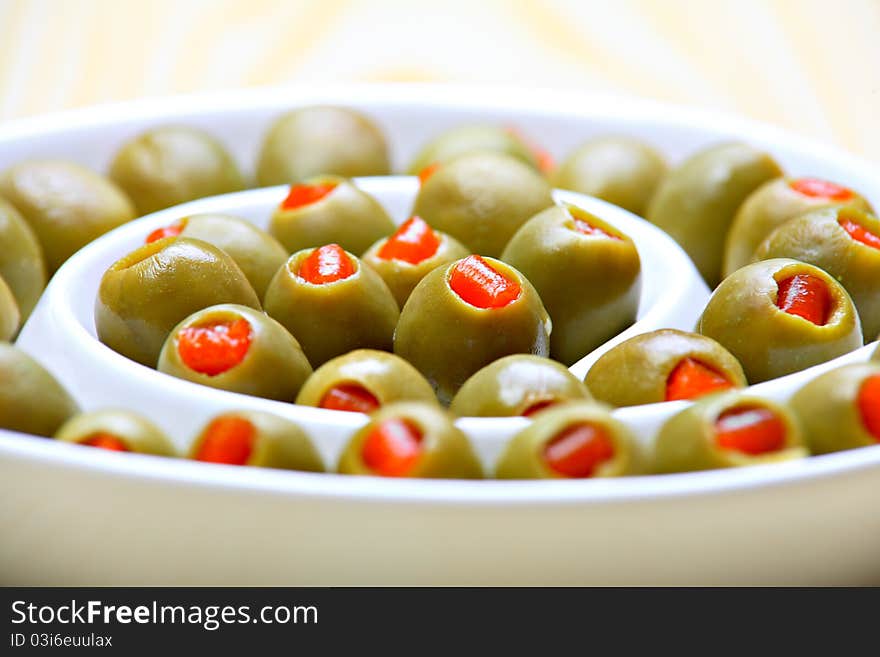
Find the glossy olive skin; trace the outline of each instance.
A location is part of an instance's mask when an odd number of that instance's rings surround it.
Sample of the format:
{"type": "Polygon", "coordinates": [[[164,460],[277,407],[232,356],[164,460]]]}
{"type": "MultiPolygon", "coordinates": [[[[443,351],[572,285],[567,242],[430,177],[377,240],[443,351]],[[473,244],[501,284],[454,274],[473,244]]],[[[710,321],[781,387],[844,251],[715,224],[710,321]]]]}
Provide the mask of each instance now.
{"type": "Polygon", "coordinates": [[[121,441],[130,452],[171,457],[176,455],[174,448],[166,435],[148,419],[136,413],[119,409],[105,409],[79,414],[67,421],[55,434],[55,438],[62,441],[77,444],[86,441],[96,434],[103,433],[111,435],[121,441]]]}
{"type": "Polygon", "coordinates": [[[0,428],[47,437],[53,436],[60,426],[79,411],[79,407],[66,391],[46,369],[30,356],[12,345],[0,343],[0,428]]]}
{"type": "Polygon", "coordinates": [[[283,246],[269,234],[243,219],[234,216],[222,214],[199,214],[182,219],[183,227],[179,237],[198,239],[218,247],[232,257],[245,275],[259,298],[262,299],[271,279],[286,260],[289,254],[283,246]]]}
{"type": "Polygon", "coordinates": [[[744,387],[748,384],[742,367],[735,357],[716,341],[702,335],[671,329],[662,329],[632,337],[609,350],[598,359],[587,373],[585,383],[595,398],[616,407],[632,406],[662,402],[666,401],[667,381],[675,368],[684,358],[691,358],[711,368],[723,376],[735,387],[744,387]]]}
{"type": "Polygon", "coordinates": [[[63,262],[75,252],[99,236],[135,218],[136,212],[129,198],[111,181],[77,164],[58,160],[33,160],[18,164],[0,174],[0,194],[18,210],[33,230],[40,244],[48,273],[53,274],[63,262]]]}
{"type": "Polygon", "coordinates": [[[716,340],[738,359],[750,383],[757,383],[802,370],[862,347],[862,333],[857,310],[843,286],[821,269],[795,260],[779,258],[748,265],[724,280],[714,292],[698,323],[697,332],[716,340]],[[831,295],[834,306],[825,325],[820,327],[801,317],[789,314],[776,307],[778,281],[799,274],[807,274],[823,280],[831,295]]]}
{"type": "Polygon", "coordinates": [[[863,211],[852,208],[830,207],[813,211],[792,219],[775,229],[760,245],[755,254],[756,260],[786,257],[812,264],[826,271],[842,284],[850,295],[858,311],[862,327],[863,336],[873,340],[880,332],[880,250],[853,239],[839,223],[840,218],[848,219],[869,230],[875,235],[880,235],[880,219],[863,211]]]}
{"type": "Polygon", "coordinates": [[[574,400],[590,400],[591,396],[586,386],[564,366],[550,359],[531,355],[517,354],[501,358],[480,369],[463,384],[450,403],[449,411],[458,416],[502,417],[523,415],[533,407],[540,404],[559,404],[574,400]]]}
{"type": "Polygon", "coordinates": [[[220,142],[205,131],[188,126],[168,125],[147,130],[124,144],[115,155],[109,170],[110,178],[127,192],[141,215],[197,199],[241,190],[245,187],[242,175],[234,159],[220,142]]]}
{"type": "Polygon", "coordinates": [[[281,324],[261,312],[245,306],[230,304],[221,304],[198,311],[185,319],[172,330],[166,339],[159,357],[157,369],[172,376],[215,388],[264,398],[290,402],[294,401],[304,382],[312,373],[312,369],[298,342],[281,324]],[[179,335],[182,330],[189,327],[202,326],[216,322],[233,321],[244,318],[251,326],[251,343],[242,361],[228,370],[212,376],[190,369],[179,353],[179,335]]]}
{"type": "Polygon", "coordinates": [[[363,445],[371,430],[386,419],[399,418],[410,422],[422,432],[421,444],[423,453],[412,469],[406,476],[410,478],[478,479],[483,477],[482,468],[465,434],[453,424],[452,416],[435,404],[415,402],[398,402],[383,407],[371,414],[369,423],[354,434],[340,457],[338,468],[338,473],[354,475],[376,475],[364,462],[362,455],[363,445]]]}
{"type": "Polygon", "coordinates": [[[313,472],[325,472],[324,463],[305,431],[295,423],[273,414],[259,411],[237,410],[217,416],[210,421],[195,439],[190,449],[189,458],[195,458],[212,422],[226,418],[240,418],[250,423],[256,432],[251,453],[245,465],[249,466],[313,472]]]}
{"type": "Polygon", "coordinates": [[[178,323],[196,311],[222,303],[236,303],[260,310],[259,299],[239,267],[229,255],[214,246],[202,241],[188,238],[166,238],[143,246],[117,261],[106,271],[101,280],[95,304],[95,322],[98,338],[114,351],[149,367],[155,367],[160,352],[167,336],[178,323]]]}
{"type": "Polygon", "coordinates": [[[358,348],[368,348],[390,351],[400,311],[391,292],[376,272],[365,266],[351,253],[345,252],[355,265],[355,273],[347,278],[320,285],[309,283],[297,275],[302,261],[312,253],[310,248],[292,254],[286,264],[278,271],[268,287],[265,299],[265,311],[282,324],[299,342],[313,367],[319,367],[331,359],[358,348]]]}
{"type": "Polygon", "coordinates": [[[870,204],[860,195],[854,193],[852,198],[844,202],[836,202],[827,198],[813,197],[800,193],[790,186],[794,179],[786,177],[772,180],[763,184],[748,196],[738,210],[726,238],[722,276],[728,276],[738,269],[752,262],[756,251],[761,242],[775,229],[790,220],[809,211],[824,207],[853,207],[870,212],[870,204]]]}
{"type": "Polygon", "coordinates": [[[513,268],[497,260],[485,258],[489,265],[521,286],[521,295],[506,306],[488,309],[478,308],[464,301],[450,287],[448,280],[451,272],[457,263],[435,269],[417,285],[400,314],[400,320],[394,335],[394,352],[412,364],[429,380],[442,404],[448,404],[467,379],[486,365],[507,355],[519,353],[549,356],[549,340],[552,324],[535,289],[524,276],[513,268]]]}
{"type": "Polygon", "coordinates": [[[383,238],[373,244],[363,255],[361,260],[379,274],[388,286],[401,308],[403,307],[416,285],[429,273],[438,267],[451,263],[467,256],[471,253],[464,245],[445,233],[434,231],[440,241],[436,253],[416,265],[402,260],[381,258],[377,255],[389,238],[383,238]]]}
{"type": "Polygon", "coordinates": [[[0,275],[5,281],[16,300],[23,321],[27,319],[40,297],[47,281],[46,269],[41,247],[32,229],[17,210],[9,203],[0,198],[0,275]]]}
{"type": "Polygon", "coordinates": [[[321,174],[332,174],[345,177],[387,175],[390,171],[388,148],[382,131],[369,117],[353,109],[331,106],[311,106],[292,111],[278,118],[266,134],[260,151],[257,169],[257,180],[262,187],[299,181],[321,174]]]}
{"type": "Polygon", "coordinates": [[[537,170],[540,166],[535,154],[514,131],[493,125],[461,125],[445,131],[424,145],[414,158],[407,171],[412,175],[416,175],[429,166],[435,164],[445,164],[460,156],[477,152],[486,152],[504,154],[515,158],[537,170]]]}
{"type": "Polygon", "coordinates": [[[361,254],[376,241],[393,233],[396,226],[381,204],[372,196],[357,187],[353,182],[337,176],[322,175],[308,178],[303,184],[336,184],[335,189],[321,199],[308,205],[286,210],[280,206],[272,214],[268,230],[290,253],[335,242],[352,253],[361,254]]]}
{"type": "Polygon", "coordinates": [[[512,238],[500,258],[523,273],[537,290],[554,326],[550,339],[551,357],[567,365],[572,364],[635,322],[641,291],[641,265],[638,251],[628,236],[599,218],[571,206],[556,206],[543,211],[526,222],[512,238]],[[613,235],[586,235],[576,230],[573,215],[586,220],[594,227],[613,235]]]}
{"type": "Polygon", "coordinates": [[[813,454],[822,454],[878,444],[878,439],[869,432],[862,420],[858,404],[859,392],[866,379],[880,375],[880,363],[868,362],[847,365],[825,373],[809,382],[790,399],[790,406],[798,417],[803,428],[805,440],[813,454]]]}
{"type": "Polygon", "coordinates": [[[0,278],[0,341],[9,341],[14,337],[18,330],[21,317],[17,302],[10,289],[1,275],[0,278]]]}
{"type": "Polygon", "coordinates": [[[598,466],[592,477],[599,478],[641,474],[647,466],[644,451],[627,426],[612,417],[605,405],[587,401],[564,404],[541,412],[530,425],[515,435],[507,445],[496,465],[495,477],[499,479],[564,479],[568,478],[547,466],[543,453],[547,444],[563,431],[572,426],[585,423],[602,428],[614,445],[614,457],[598,466]]]}
{"type": "Polygon", "coordinates": [[[386,352],[370,349],[358,349],[326,362],[309,377],[303,386],[296,400],[296,404],[319,407],[324,396],[330,389],[341,384],[356,384],[371,393],[381,405],[402,401],[417,401],[436,404],[436,398],[430,385],[416,369],[402,358],[386,352]]]}
{"type": "Polygon", "coordinates": [[[583,143],[568,155],[555,173],[554,186],[594,196],[614,204],[638,215],[644,215],[651,198],[668,171],[668,166],[663,156],[655,149],[641,140],[623,136],[607,136],[593,139],[583,143]]]}
{"type": "Polygon", "coordinates": [[[648,208],[646,218],[672,236],[687,252],[710,287],[714,287],[721,278],[722,260],[727,232],[741,203],[760,185],[783,174],[780,166],[767,154],[743,143],[723,143],[697,152],[670,172],[659,187],[648,208]]]}
{"type": "Polygon", "coordinates": [[[518,160],[509,156],[495,153],[477,153],[462,156],[440,167],[422,185],[416,199],[412,214],[420,216],[435,229],[448,233],[476,253],[498,258],[507,243],[519,227],[538,212],[553,205],[550,186],[540,174],[518,160]]]}

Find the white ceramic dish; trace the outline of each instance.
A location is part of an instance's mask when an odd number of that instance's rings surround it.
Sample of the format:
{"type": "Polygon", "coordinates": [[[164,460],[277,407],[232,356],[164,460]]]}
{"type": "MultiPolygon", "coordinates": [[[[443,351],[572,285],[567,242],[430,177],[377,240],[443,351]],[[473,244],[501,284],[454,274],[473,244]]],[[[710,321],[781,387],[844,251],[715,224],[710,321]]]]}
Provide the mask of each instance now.
{"type": "MultiPolygon", "coordinates": [[[[11,583],[299,583],[303,584],[420,583],[450,584],[685,583],[880,583],[880,519],[874,503],[880,479],[880,446],[765,468],[604,481],[568,482],[481,482],[393,481],[212,466],[167,459],[111,454],[5,433],[0,443],[0,580],[11,583]]],[[[151,124],[172,121],[200,125],[223,137],[242,162],[250,163],[269,119],[291,106],[327,101],[358,106],[375,116],[387,131],[400,165],[429,134],[467,120],[515,123],[558,156],[589,135],[619,131],[645,137],[676,159],[711,141],[738,136],[770,150],[789,171],[845,181],[879,204],[880,176],[870,165],[761,125],[655,103],[550,92],[412,87],[347,87],[342,89],[272,90],[128,104],[0,126],[0,167],[36,155],[64,156],[102,169],[121,140],[151,124]]],[[[20,340],[44,360],[51,331],[89,328],[91,306],[76,309],[73,326],[64,304],[48,295],[20,340]]],[[[619,415],[648,440],[663,419],[684,405],[677,403],[620,410],[619,415]]],[[[131,365],[132,382],[114,389],[116,403],[136,407],[153,394],[134,382],[156,373],[131,365]]],[[[503,420],[462,420],[462,425],[482,445],[498,444],[507,433],[503,420]]],[[[98,268],[105,245],[133,239],[125,226],[70,261],[98,268]]],[[[783,399],[816,372],[808,371],[756,387],[762,394],[783,399]]],[[[111,369],[79,377],[72,389],[80,395],[111,369]]],[[[180,405],[173,410],[182,423],[194,421],[202,405],[180,405]]],[[[111,359],[90,346],[86,330],[79,345],[101,364],[111,359]]],[[[300,421],[326,422],[326,412],[303,409],[300,421]]],[[[843,360],[867,359],[868,347],[843,360]]],[[[83,354],[78,351],[57,357],[74,360],[83,354]]],[[[142,222],[162,224],[156,215],[142,222]]],[[[169,389],[184,383],[166,379],[169,389]]]]}

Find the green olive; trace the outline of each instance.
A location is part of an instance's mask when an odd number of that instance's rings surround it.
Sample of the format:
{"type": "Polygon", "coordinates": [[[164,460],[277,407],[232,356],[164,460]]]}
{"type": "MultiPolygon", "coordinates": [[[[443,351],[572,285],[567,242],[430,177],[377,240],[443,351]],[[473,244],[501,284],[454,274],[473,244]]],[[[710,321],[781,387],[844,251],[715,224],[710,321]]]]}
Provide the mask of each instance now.
{"type": "Polygon", "coordinates": [[[781,167],[767,154],[743,143],[724,143],[698,152],[670,172],[658,189],[648,208],[646,218],[672,236],[689,255],[708,284],[714,287],[720,279],[725,238],[737,210],[745,199],[763,183],[782,175],[781,167]]]}
{"type": "Polygon", "coordinates": [[[338,402],[332,398],[335,391],[352,391],[366,402],[368,408],[400,401],[436,402],[436,398],[430,385],[416,369],[402,358],[386,352],[369,349],[358,349],[328,361],[314,372],[304,384],[296,400],[296,404],[341,410],[338,402]]]}
{"type": "Polygon", "coordinates": [[[472,256],[449,265],[437,268],[426,276],[416,287],[403,308],[394,338],[394,352],[415,366],[431,383],[442,403],[447,404],[469,377],[488,364],[504,356],[519,353],[547,356],[549,351],[549,337],[552,324],[534,287],[519,271],[495,259],[472,256]],[[450,279],[463,277],[466,283],[480,286],[486,275],[493,277],[496,291],[500,286],[511,293],[510,297],[476,305],[467,300],[467,288],[455,291],[450,279]],[[470,271],[476,272],[472,278],[467,278],[470,271]]]}
{"type": "Polygon", "coordinates": [[[150,421],[141,415],[126,410],[106,409],[79,414],[67,421],[55,434],[56,439],[71,443],[114,450],[161,456],[176,456],[175,450],[166,435],[150,421]]]}
{"type": "Polygon", "coordinates": [[[203,130],[184,126],[169,125],[154,128],[144,132],[124,144],[116,154],[110,166],[109,175],[132,199],[138,211],[142,215],[201,198],[242,190],[245,186],[240,170],[231,155],[219,141],[203,130]]]}
{"type": "Polygon", "coordinates": [[[561,403],[573,400],[592,399],[587,387],[564,366],[550,359],[531,355],[516,354],[501,358],[482,368],[466,380],[450,403],[450,412],[459,416],[499,417],[504,416],[530,416],[561,403]]]}
{"type": "Polygon", "coordinates": [[[839,282],[821,269],[795,260],[778,258],[749,265],[739,270],[723,281],[713,294],[699,321],[697,331],[717,341],[738,359],[750,383],[757,383],[802,370],[847,353],[863,345],[858,313],[849,295],[839,282]],[[809,277],[823,287],[819,293],[829,301],[818,323],[777,307],[780,285],[796,276],[809,277]]]}
{"type": "Polygon", "coordinates": [[[655,443],[654,462],[657,473],[671,473],[747,466],[782,462],[806,457],[810,454],[804,443],[800,426],[792,412],[785,406],[738,391],[732,391],[705,397],[672,417],[662,427],[655,443]]]}
{"type": "Polygon", "coordinates": [[[590,391],[597,399],[617,407],[632,406],[691,398],[729,387],[741,388],[747,385],[746,377],[738,360],[716,341],[702,335],[671,329],[661,329],[633,337],[615,346],[600,357],[586,375],[585,382],[590,391]],[[701,375],[699,380],[686,380],[689,375],[701,375]]]}
{"type": "Polygon", "coordinates": [[[724,256],[723,277],[728,276],[738,269],[752,262],[757,247],[772,231],[794,217],[821,207],[844,207],[848,206],[870,211],[870,204],[859,194],[833,184],[811,179],[776,178],[760,186],[748,196],[737,211],[726,239],[724,256]],[[817,189],[803,184],[811,182],[822,184],[817,189]],[[828,188],[821,194],[822,187],[828,188]],[[798,190],[803,188],[807,193],[798,190]]]}
{"type": "Polygon", "coordinates": [[[812,264],[824,270],[841,283],[850,295],[858,311],[864,336],[876,337],[880,331],[880,229],[880,219],[858,209],[829,207],[812,211],[792,219],[772,231],[754,253],[757,260],[785,257],[812,264]],[[867,242],[857,239],[863,232],[867,232],[867,242]],[[852,234],[844,227],[849,226],[852,234]]]}
{"type": "Polygon", "coordinates": [[[98,338],[106,345],[124,356],[150,367],[155,366],[166,337],[179,322],[198,310],[221,303],[235,303],[259,309],[260,304],[256,294],[239,267],[230,256],[216,247],[200,240],[185,238],[165,238],[143,246],[117,261],[102,276],[95,305],[95,322],[98,338]]]}
{"type": "Polygon", "coordinates": [[[323,472],[325,468],[322,460],[308,436],[298,425],[288,420],[266,412],[238,410],[222,414],[212,419],[194,440],[189,453],[191,459],[207,462],[313,472],[323,472]]]}
{"type": "Polygon", "coordinates": [[[312,369],[298,342],[281,324],[259,311],[241,305],[221,304],[195,312],[176,326],[167,337],[159,357],[157,370],[173,376],[211,387],[264,398],[290,402],[294,401],[304,382],[312,374],[312,369]],[[207,352],[198,342],[199,336],[206,333],[212,336],[207,352]]]}
{"type": "Polygon", "coordinates": [[[16,209],[6,201],[0,198],[0,275],[5,281],[16,300],[21,313],[21,319],[26,321],[40,297],[47,281],[46,269],[41,248],[33,230],[16,209]]]}
{"type": "Polygon", "coordinates": [[[0,343],[0,428],[47,437],[53,436],[60,426],[72,416],[79,412],[77,404],[49,372],[28,354],[9,344],[0,343]]]}
{"type": "Polygon", "coordinates": [[[299,342],[312,365],[317,368],[331,359],[358,348],[370,348],[390,351],[394,332],[399,315],[399,309],[393,295],[377,273],[368,267],[364,267],[353,254],[344,252],[351,265],[350,275],[324,283],[312,283],[301,275],[301,269],[308,258],[313,257],[317,250],[306,249],[294,253],[271,281],[265,297],[265,311],[285,326],[299,342]]]}
{"type": "Polygon", "coordinates": [[[646,466],[645,456],[635,437],[625,425],[611,416],[606,407],[594,402],[573,402],[552,408],[539,414],[531,424],[513,437],[506,447],[497,464],[495,476],[500,479],[538,479],[616,477],[643,473],[646,466]]]}
{"type": "Polygon", "coordinates": [[[323,175],[308,178],[303,183],[292,188],[292,194],[297,188],[310,187],[327,193],[306,205],[290,205],[287,199],[275,209],[270,220],[269,231],[290,253],[327,244],[336,243],[352,253],[361,254],[377,240],[394,232],[396,226],[381,204],[372,196],[358,188],[353,182],[336,176],[323,175]]]}
{"type": "Polygon", "coordinates": [[[14,337],[18,330],[21,317],[18,305],[14,296],[2,276],[0,276],[0,341],[9,341],[14,337]]]}
{"type": "Polygon", "coordinates": [[[600,198],[639,215],[644,215],[651,198],[666,174],[669,167],[662,155],[651,146],[638,139],[619,136],[608,136],[593,139],[581,145],[568,155],[555,174],[555,186],[600,198]]]}
{"type": "Polygon", "coordinates": [[[33,160],[13,166],[0,175],[0,194],[18,210],[33,230],[41,246],[48,273],[52,274],[75,252],[101,235],[135,218],[135,209],[123,191],[107,179],[79,165],[70,162],[53,160],[33,160]]]}
{"type": "Polygon", "coordinates": [[[512,238],[500,258],[523,273],[535,287],[553,322],[553,332],[550,338],[551,357],[567,365],[572,364],[635,322],[641,291],[641,270],[639,254],[631,239],[613,226],[579,208],[568,205],[544,210],[526,222],[512,238]]]}
{"type": "Polygon", "coordinates": [[[483,476],[482,469],[465,434],[455,426],[450,415],[435,404],[415,402],[400,402],[384,406],[372,415],[369,423],[354,434],[340,457],[338,471],[342,474],[419,478],[477,479],[483,476]]]}
{"type": "Polygon", "coordinates": [[[259,156],[257,178],[260,185],[265,186],[297,182],[320,174],[333,174],[345,177],[387,175],[390,171],[388,150],[382,130],[367,116],[353,109],[331,106],[311,106],[292,111],[277,119],[265,136],[259,156]]]}
{"type": "Polygon", "coordinates": [[[445,164],[460,156],[477,152],[499,153],[513,157],[535,169],[540,167],[535,154],[514,130],[492,125],[463,125],[445,131],[423,146],[411,163],[408,169],[408,174],[417,175],[429,166],[436,164],[445,164]]]}
{"type": "Polygon", "coordinates": [[[499,257],[507,243],[519,227],[538,212],[553,205],[550,186],[539,173],[515,158],[498,153],[476,153],[462,156],[442,166],[423,183],[417,196],[412,214],[420,216],[433,227],[453,236],[475,253],[495,257],[499,257]]]}

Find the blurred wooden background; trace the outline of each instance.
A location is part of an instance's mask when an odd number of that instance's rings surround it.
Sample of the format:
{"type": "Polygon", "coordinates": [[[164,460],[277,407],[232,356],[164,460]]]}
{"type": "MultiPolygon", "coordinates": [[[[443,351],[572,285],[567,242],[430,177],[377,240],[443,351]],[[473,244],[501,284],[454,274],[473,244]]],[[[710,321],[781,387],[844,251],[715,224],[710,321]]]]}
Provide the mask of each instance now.
{"type": "Polygon", "coordinates": [[[0,0],[0,120],[103,102],[203,90],[316,81],[422,81],[561,86],[641,96],[726,110],[772,123],[843,147],[880,164],[880,0],[442,0],[23,0],[0,0]]]}

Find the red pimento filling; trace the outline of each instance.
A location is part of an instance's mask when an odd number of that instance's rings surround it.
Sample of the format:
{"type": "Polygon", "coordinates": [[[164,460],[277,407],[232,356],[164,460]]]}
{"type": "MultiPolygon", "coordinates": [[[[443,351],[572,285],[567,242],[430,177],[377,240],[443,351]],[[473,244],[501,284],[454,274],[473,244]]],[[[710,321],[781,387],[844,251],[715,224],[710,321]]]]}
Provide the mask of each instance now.
{"type": "Polygon", "coordinates": [[[383,421],[374,427],[367,436],[362,447],[362,458],[365,465],[376,474],[389,477],[400,477],[408,475],[419,459],[422,453],[422,433],[416,425],[407,419],[390,418],[383,421]]]}
{"type": "Polygon", "coordinates": [[[717,446],[723,449],[735,450],[753,456],[779,451],[785,447],[786,429],[784,422],[772,411],[766,408],[754,406],[741,406],[724,411],[715,422],[715,437],[717,446]]]}
{"type": "Polygon", "coordinates": [[[834,201],[846,201],[850,199],[854,196],[854,192],[847,188],[825,180],[814,178],[800,178],[791,181],[789,184],[790,188],[803,195],[813,198],[822,198],[834,201]]]}
{"type": "Polygon", "coordinates": [[[519,141],[531,151],[537,161],[538,169],[544,174],[550,173],[555,167],[555,162],[552,155],[546,150],[535,142],[529,139],[518,129],[514,127],[508,127],[507,132],[519,141]]]}
{"type": "Polygon", "coordinates": [[[256,438],[256,429],[252,423],[244,418],[232,416],[227,416],[214,419],[205,430],[203,435],[202,441],[194,458],[199,461],[236,465],[245,465],[251,456],[256,438]]]}
{"type": "Polygon", "coordinates": [[[308,282],[317,285],[335,282],[352,276],[356,271],[355,265],[345,251],[337,244],[329,244],[313,250],[306,258],[302,260],[296,273],[299,277],[308,282]]]}
{"type": "Polygon", "coordinates": [[[280,208],[283,210],[294,210],[304,206],[312,204],[322,199],[329,194],[337,187],[337,183],[312,184],[296,184],[291,186],[288,195],[281,204],[280,208]]]}
{"type": "Polygon", "coordinates": [[[543,458],[548,467],[558,474],[568,478],[587,478],[592,476],[597,468],[615,456],[614,443],[604,428],[589,423],[580,423],[566,428],[547,443],[543,451],[543,458]]]}
{"type": "Polygon", "coordinates": [[[574,230],[582,234],[592,236],[604,237],[612,239],[620,240],[621,238],[596,225],[590,221],[591,217],[587,212],[575,207],[569,206],[568,209],[569,215],[572,217],[574,230]]]}
{"type": "Polygon", "coordinates": [[[440,163],[436,162],[425,167],[418,172],[418,176],[420,185],[424,185],[427,181],[440,167],[440,163]]]}
{"type": "Polygon", "coordinates": [[[521,287],[516,281],[509,279],[490,265],[480,255],[472,255],[461,260],[453,266],[449,280],[450,288],[463,300],[473,306],[484,309],[504,307],[516,300],[521,292],[521,287]]]}
{"type": "Polygon", "coordinates": [[[873,375],[865,380],[860,389],[857,402],[863,425],[875,439],[880,443],[880,375],[873,375]]]}
{"type": "Polygon", "coordinates": [[[789,314],[798,316],[818,326],[825,326],[831,313],[833,302],[826,283],[819,278],[808,274],[796,274],[777,282],[778,290],[776,304],[778,308],[789,314]]]}
{"type": "Polygon", "coordinates": [[[148,235],[145,241],[146,245],[165,238],[178,236],[183,231],[184,227],[183,223],[176,223],[155,230],[148,235]]]}
{"type": "Polygon", "coordinates": [[[665,401],[688,400],[694,399],[717,391],[732,388],[733,384],[717,371],[695,359],[687,357],[680,361],[672,371],[667,379],[665,401]]]}
{"type": "Polygon", "coordinates": [[[234,320],[187,327],[179,331],[177,337],[177,347],[180,358],[186,366],[197,372],[211,376],[216,376],[240,364],[247,354],[251,341],[251,326],[247,320],[240,318],[234,320]]]}
{"type": "Polygon", "coordinates": [[[379,408],[380,403],[374,395],[360,385],[350,383],[346,384],[340,384],[329,389],[323,396],[318,407],[326,409],[365,413],[370,413],[379,408]]]}
{"type": "Polygon", "coordinates": [[[527,407],[521,414],[523,417],[530,417],[542,411],[559,403],[559,400],[553,399],[546,399],[534,403],[527,407]]]}
{"type": "Polygon", "coordinates": [[[849,235],[852,239],[875,249],[880,249],[880,236],[870,231],[865,227],[857,223],[842,213],[838,215],[838,223],[849,235]]]}
{"type": "Polygon", "coordinates": [[[104,432],[97,432],[80,441],[79,444],[86,446],[99,448],[113,451],[126,452],[130,451],[125,442],[116,436],[112,434],[104,432]]]}
{"type": "Polygon", "coordinates": [[[416,265],[434,256],[440,245],[440,239],[427,223],[418,216],[413,216],[400,226],[394,234],[388,238],[378,251],[377,256],[385,260],[399,260],[416,265]]]}

